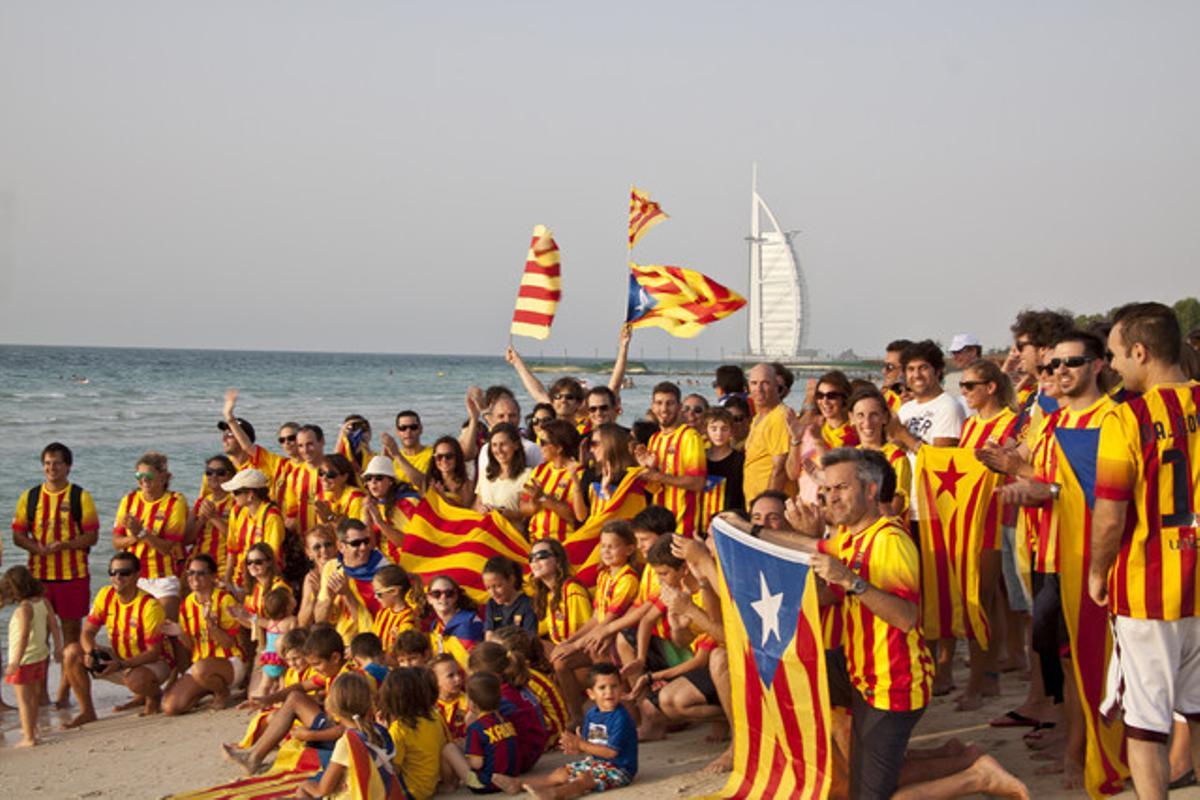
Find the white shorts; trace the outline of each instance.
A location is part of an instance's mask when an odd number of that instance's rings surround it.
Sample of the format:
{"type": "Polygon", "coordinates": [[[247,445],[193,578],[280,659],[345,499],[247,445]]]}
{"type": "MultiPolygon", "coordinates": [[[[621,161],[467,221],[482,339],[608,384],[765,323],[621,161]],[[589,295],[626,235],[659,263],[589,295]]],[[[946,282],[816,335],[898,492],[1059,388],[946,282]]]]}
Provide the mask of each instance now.
{"type": "MultiPolygon", "coordinates": [[[[246,674],[246,664],[242,658],[236,657],[230,657],[224,660],[229,661],[233,668],[233,679],[231,685],[235,685],[239,684],[246,674]]],[[[191,675],[195,677],[194,672],[197,665],[194,661],[185,674],[191,675]]]]}
{"type": "Polygon", "coordinates": [[[1146,620],[1118,616],[1113,619],[1114,649],[1109,664],[1105,697],[1101,710],[1107,718],[1122,710],[1127,734],[1132,738],[1166,743],[1171,730],[1175,712],[1192,721],[1200,721],[1200,618],[1194,617],[1172,621],[1146,620]]]}
{"type": "Polygon", "coordinates": [[[166,597],[179,597],[181,593],[180,582],[177,576],[156,578],[139,578],[138,583],[138,588],[146,592],[157,599],[162,599],[166,597]]]}
{"type": "MultiPolygon", "coordinates": [[[[149,670],[155,677],[160,685],[166,681],[170,674],[170,668],[166,662],[160,659],[140,666],[149,670]]],[[[126,677],[129,670],[126,669],[113,672],[98,679],[114,683],[120,685],[125,685],[126,677]]],[[[96,648],[107,651],[110,656],[114,654],[111,648],[96,648]]]]}

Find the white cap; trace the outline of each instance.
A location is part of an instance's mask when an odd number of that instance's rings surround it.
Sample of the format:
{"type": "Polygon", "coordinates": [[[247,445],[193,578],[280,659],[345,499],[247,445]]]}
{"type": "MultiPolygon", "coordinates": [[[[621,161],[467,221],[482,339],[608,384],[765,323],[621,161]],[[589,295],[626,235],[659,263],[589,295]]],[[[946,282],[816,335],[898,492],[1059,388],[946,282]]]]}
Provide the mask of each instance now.
{"type": "Polygon", "coordinates": [[[395,481],[397,480],[394,465],[391,459],[381,455],[375,455],[368,463],[362,473],[363,477],[370,475],[379,475],[388,477],[395,481]]]}
{"type": "Polygon", "coordinates": [[[982,347],[980,340],[975,335],[968,333],[960,333],[953,336],[948,352],[956,353],[968,347],[982,347]]]}
{"type": "Polygon", "coordinates": [[[232,492],[244,489],[250,489],[267,488],[268,484],[267,478],[262,471],[255,469],[240,470],[231,480],[221,484],[222,489],[228,492],[232,492]]]}

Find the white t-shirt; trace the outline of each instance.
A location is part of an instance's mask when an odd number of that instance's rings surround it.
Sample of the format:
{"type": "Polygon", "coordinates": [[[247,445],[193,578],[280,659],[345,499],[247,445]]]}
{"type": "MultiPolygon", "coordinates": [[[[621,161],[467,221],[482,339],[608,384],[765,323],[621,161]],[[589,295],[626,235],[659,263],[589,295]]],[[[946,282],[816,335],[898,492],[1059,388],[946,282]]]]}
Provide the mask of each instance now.
{"type": "MultiPolygon", "coordinates": [[[[522,441],[527,467],[536,467],[542,463],[542,456],[541,449],[536,443],[522,437],[522,441]]],[[[484,480],[490,459],[486,441],[480,448],[477,463],[477,475],[480,482],[484,480]]]]}
{"type": "MultiPolygon", "coordinates": [[[[943,392],[931,400],[922,403],[916,400],[910,400],[902,405],[898,413],[899,422],[908,430],[910,434],[925,444],[932,444],[936,438],[959,438],[965,418],[965,414],[962,405],[950,394],[943,392]]],[[[921,520],[920,503],[914,502],[911,506],[911,519],[921,520]]],[[[916,461],[916,453],[910,453],[909,458],[915,473],[916,461]]]]}
{"type": "Polygon", "coordinates": [[[511,511],[518,511],[520,495],[523,488],[528,482],[532,474],[532,468],[527,468],[515,478],[498,477],[494,480],[488,480],[485,472],[481,476],[476,486],[478,500],[483,504],[496,509],[511,511]]]}

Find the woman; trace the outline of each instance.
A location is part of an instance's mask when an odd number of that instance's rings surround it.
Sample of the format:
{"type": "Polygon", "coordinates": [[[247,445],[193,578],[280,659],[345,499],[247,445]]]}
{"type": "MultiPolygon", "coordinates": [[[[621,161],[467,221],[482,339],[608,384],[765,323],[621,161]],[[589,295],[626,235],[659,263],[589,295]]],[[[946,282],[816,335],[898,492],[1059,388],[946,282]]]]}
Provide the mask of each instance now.
{"type": "Polygon", "coordinates": [[[299,625],[305,627],[311,626],[315,621],[315,608],[321,585],[321,576],[325,563],[337,555],[337,539],[333,528],[327,525],[320,525],[310,529],[306,534],[305,551],[311,566],[303,579],[301,602],[297,616],[299,625]]]}
{"type": "Polygon", "coordinates": [[[706,433],[703,418],[709,407],[707,399],[701,395],[693,393],[685,396],[680,407],[680,415],[683,423],[691,427],[704,437],[706,433]]]}
{"type": "Polygon", "coordinates": [[[837,369],[821,376],[818,380],[814,397],[815,405],[822,418],[821,437],[826,447],[830,449],[841,447],[855,447],[858,443],[858,437],[850,422],[847,401],[852,391],[851,384],[845,374],[837,369]]]}
{"type": "Polygon", "coordinates": [[[362,521],[346,517],[337,527],[338,555],[324,564],[321,574],[321,586],[314,612],[316,622],[333,624],[347,645],[359,633],[371,632],[374,618],[381,606],[374,593],[373,580],[380,568],[388,563],[382,553],[374,547],[371,535],[362,521]]]}
{"type": "Polygon", "coordinates": [[[217,455],[209,459],[205,468],[206,491],[196,500],[188,519],[186,539],[192,542],[182,568],[190,558],[203,553],[212,557],[217,565],[217,576],[223,575],[227,553],[228,519],[234,504],[233,496],[222,487],[238,470],[226,455],[217,455]]]}
{"type": "Polygon", "coordinates": [[[912,488],[912,466],[905,450],[892,442],[886,441],[886,428],[891,415],[884,395],[874,387],[858,389],[851,395],[847,405],[852,423],[859,441],[858,448],[878,450],[886,457],[896,476],[896,491],[892,501],[887,507],[881,507],[881,513],[895,517],[903,523],[907,518],[912,488]]]}
{"type": "Polygon", "coordinates": [[[573,510],[577,507],[584,507],[586,502],[580,480],[580,469],[573,456],[578,450],[578,435],[574,425],[566,420],[550,419],[540,426],[539,443],[543,458],[542,463],[534,468],[520,504],[521,511],[528,519],[528,534],[530,541],[551,537],[562,540],[575,529],[580,521],[573,510]]]}
{"type": "Polygon", "coordinates": [[[376,456],[371,459],[363,473],[363,477],[369,496],[364,506],[366,519],[377,545],[393,563],[399,563],[403,541],[403,527],[407,519],[402,509],[402,501],[413,502],[419,497],[408,484],[402,484],[397,480],[393,461],[385,456],[376,456]]]}
{"type": "Polygon", "coordinates": [[[490,429],[487,442],[488,460],[485,473],[478,482],[475,510],[480,513],[488,513],[493,510],[498,511],[517,526],[524,526],[520,506],[520,496],[532,473],[532,469],[527,467],[524,448],[518,429],[510,423],[501,423],[490,429]]]}
{"type": "Polygon", "coordinates": [[[228,524],[228,550],[223,582],[226,588],[241,596],[245,590],[245,559],[250,549],[260,541],[269,545],[276,558],[278,569],[283,569],[282,555],[285,542],[285,532],[283,515],[269,499],[268,480],[264,473],[256,469],[241,470],[221,487],[233,495],[234,505],[228,524]]]}
{"type": "Polygon", "coordinates": [[[455,580],[448,575],[438,575],[431,580],[425,594],[429,606],[433,613],[431,621],[430,638],[435,653],[451,653],[463,669],[467,668],[468,652],[485,637],[483,621],[478,617],[476,605],[455,580]]]}
{"type": "Polygon", "coordinates": [[[555,647],[572,636],[578,628],[591,619],[594,609],[588,590],[572,576],[572,570],[565,550],[559,541],[552,539],[544,539],[534,543],[529,556],[530,573],[535,585],[535,591],[533,600],[535,613],[539,620],[538,635],[542,638],[547,659],[551,656],[555,647]]]}
{"type": "Polygon", "coordinates": [[[175,560],[182,557],[187,543],[187,503],[182,494],[169,491],[170,475],[167,457],[161,453],[148,452],[138,460],[135,473],[138,489],[126,495],[121,501],[113,531],[113,545],[115,550],[126,550],[137,556],[141,564],[139,588],[155,597],[162,605],[168,619],[177,620],[180,606],[180,583],[175,571],[175,560]]]}
{"type": "Polygon", "coordinates": [[[357,475],[375,454],[370,448],[371,428],[369,423],[364,416],[352,414],[346,417],[339,431],[335,453],[344,457],[350,462],[355,473],[357,475]]]}
{"type": "Polygon", "coordinates": [[[427,471],[423,474],[402,456],[395,462],[404,474],[407,481],[413,485],[422,496],[430,489],[437,491],[449,504],[465,508],[473,508],[476,499],[474,481],[469,477],[462,447],[455,437],[443,436],[436,440],[432,448],[432,454],[427,471]]]}
{"type": "Polygon", "coordinates": [[[616,497],[617,490],[633,470],[640,469],[632,453],[632,439],[629,432],[614,423],[606,423],[601,425],[590,434],[590,446],[592,457],[592,469],[595,479],[587,488],[587,506],[576,505],[573,497],[573,509],[578,519],[607,512],[611,501],[616,497]]]}
{"type": "Polygon", "coordinates": [[[323,456],[319,466],[320,494],[315,503],[318,517],[324,522],[338,524],[342,519],[351,518],[366,522],[364,507],[366,495],[358,485],[357,470],[347,457],[337,454],[323,456]]]}
{"type": "Polygon", "coordinates": [[[185,574],[190,591],[183,604],[180,623],[164,622],[163,630],[167,635],[178,636],[181,644],[191,652],[191,665],[163,695],[162,710],[167,715],[185,714],[200,699],[208,694],[213,694],[212,709],[223,709],[227,704],[231,687],[237,685],[245,675],[246,665],[238,637],[243,615],[233,595],[217,586],[217,563],[207,552],[192,557],[187,563],[185,574]]]}
{"type": "Polygon", "coordinates": [[[532,411],[526,419],[528,433],[540,441],[540,428],[547,422],[557,418],[553,404],[542,402],[535,405],[532,411]]]}

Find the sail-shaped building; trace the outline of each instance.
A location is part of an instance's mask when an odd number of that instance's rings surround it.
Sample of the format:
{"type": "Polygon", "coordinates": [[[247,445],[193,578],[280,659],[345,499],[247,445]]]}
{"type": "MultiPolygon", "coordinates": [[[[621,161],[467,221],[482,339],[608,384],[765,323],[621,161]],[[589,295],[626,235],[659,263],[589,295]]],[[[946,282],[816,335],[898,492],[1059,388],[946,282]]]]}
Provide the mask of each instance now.
{"type": "Polygon", "coordinates": [[[807,289],[792,242],[795,231],[783,231],[772,211],[758,193],[755,168],[752,180],[752,207],[749,243],[749,312],[748,353],[751,357],[784,360],[801,356],[806,338],[809,308],[807,289]]]}

